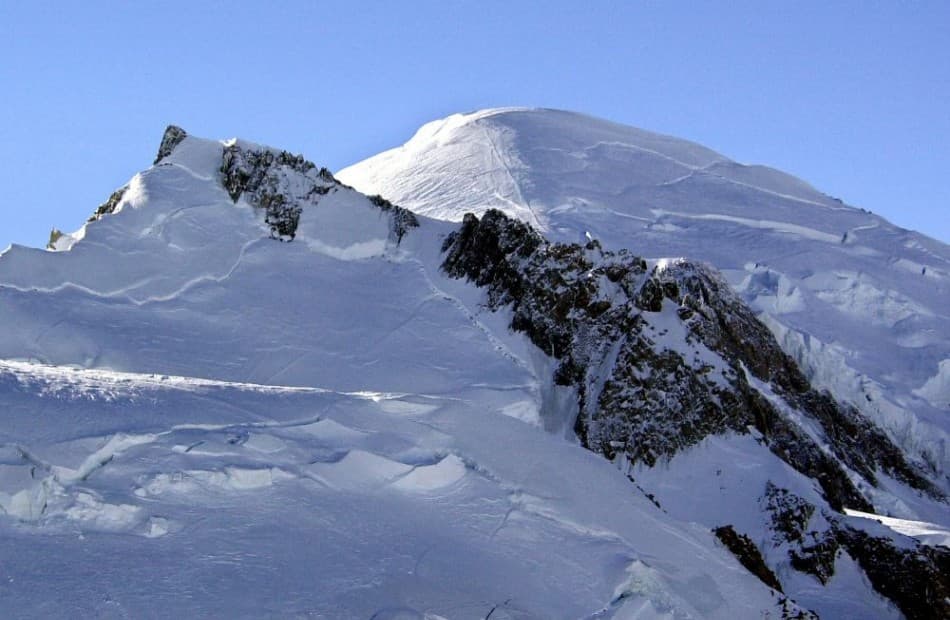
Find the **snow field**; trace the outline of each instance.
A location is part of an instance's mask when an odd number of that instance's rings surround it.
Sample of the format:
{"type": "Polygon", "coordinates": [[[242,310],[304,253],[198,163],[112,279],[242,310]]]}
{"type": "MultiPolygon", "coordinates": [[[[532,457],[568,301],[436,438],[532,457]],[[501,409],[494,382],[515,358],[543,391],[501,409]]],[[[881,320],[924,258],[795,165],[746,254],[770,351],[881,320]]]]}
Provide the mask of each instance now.
{"type": "Polygon", "coordinates": [[[6,502],[0,524],[6,557],[0,587],[8,609],[28,617],[40,610],[30,593],[58,574],[58,591],[71,593],[59,603],[46,602],[44,610],[56,616],[70,610],[85,614],[113,612],[148,617],[174,613],[250,617],[266,614],[321,613],[338,617],[370,617],[378,611],[394,609],[452,617],[482,617],[497,604],[511,617],[623,617],[627,607],[662,614],[727,617],[774,605],[773,597],[726,554],[714,549],[708,531],[675,525],[644,499],[630,493],[629,482],[606,461],[513,418],[480,408],[479,400],[402,396],[381,397],[263,386],[215,384],[183,378],[124,375],[98,371],[38,367],[16,364],[17,386],[31,381],[31,390],[1,392],[11,410],[27,417],[38,410],[65,421],[108,404],[123,413],[90,436],[81,427],[46,435],[41,428],[16,447],[4,443],[0,487],[6,502]],[[62,573],[79,553],[104,567],[80,582],[62,573]],[[164,602],[159,614],[148,605],[156,597],[164,602]],[[25,511],[25,497],[43,497],[25,511]],[[149,571],[134,568],[148,557],[149,571]],[[687,562],[699,553],[703,563],[687,562]]]}

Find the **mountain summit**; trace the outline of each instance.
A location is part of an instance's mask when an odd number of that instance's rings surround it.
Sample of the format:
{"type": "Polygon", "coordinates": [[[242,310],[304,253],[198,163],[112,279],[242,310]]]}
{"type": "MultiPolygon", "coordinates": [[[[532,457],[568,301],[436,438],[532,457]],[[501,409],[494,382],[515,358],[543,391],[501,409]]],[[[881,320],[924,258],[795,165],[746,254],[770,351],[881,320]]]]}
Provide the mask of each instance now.
{"type": "MultiPolygon", "coordinates": [[[[589,234],[611,249],[625,248],[646,257],[685,256],[714,264],[767,325],[812,382],[854,406],[877,423],[947,488],[950,456],[950,246],[893,225],[882,218],[824,194],[799,179],[768,167],[743,165],[698,144],[570,112],[546,109],[504,108],[455,115],[423,125],[407,143],[342,170],[336,176],[364,192],[379,193],[413,211],[449,221],[460,221],[464,214],[496,209],[532,225],[554,240],[584,243],[589,234]]],[[[892,509],[910,518],[919,516],[913,507],[896,505],[892,509]]]]}
{"type": "Polygon", "coordinates": [[[653,258],[600,241],[589,226],[581,243],[559,239],[548,222],[527,223],[493,207],[447,222],[413,212],[379,195],[363,195],[302,156],[241,140],[204,141],[173,125],[166,131],[155,163],[109,195],[78,232],[53,237],[49,251],[14,246],[0,255],[0,525],[6,551],[0,582],[5,610],[18,617],[135,616],[401,618],[692,618],[929,617],[948,613],[946,488],[930,466],[844,399],[816,384],[715,266],[688,258],[653,258]]]}

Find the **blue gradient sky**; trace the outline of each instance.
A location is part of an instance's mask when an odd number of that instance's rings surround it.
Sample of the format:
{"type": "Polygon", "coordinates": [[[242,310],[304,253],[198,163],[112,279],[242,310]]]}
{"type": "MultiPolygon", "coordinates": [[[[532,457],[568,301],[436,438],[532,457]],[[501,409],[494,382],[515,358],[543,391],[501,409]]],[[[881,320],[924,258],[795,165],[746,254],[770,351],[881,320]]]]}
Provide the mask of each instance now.
{"type": "Polygon", "coordinates": [[[239,136],[298,152],[334,170],[407,140],[419,124],[455,112],[504,105],[527,105],[571,109],[699,142],[739,161],[771,165],[801,177],[828,193],[947,242],[950,232],[950,3],[778,2],[591,2],[284,2],[253,5],[241,2],[65,3],[0,2],[0,172],[0,250],[11,242],[42,246],[52,226],[72,230],[133,173],[150,165],[165,125],[174,122],[196,135],[217,138],[239,136]]]}

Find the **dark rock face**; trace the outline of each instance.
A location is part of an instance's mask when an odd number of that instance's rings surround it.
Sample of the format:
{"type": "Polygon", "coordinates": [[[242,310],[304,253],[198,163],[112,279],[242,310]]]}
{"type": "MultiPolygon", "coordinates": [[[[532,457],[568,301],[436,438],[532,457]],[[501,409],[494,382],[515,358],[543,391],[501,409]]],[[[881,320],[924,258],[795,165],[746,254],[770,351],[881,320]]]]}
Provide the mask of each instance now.
{"type": "Polygon", "coordinates": [[[187,136],[187,133],[181,128],[170,124],[165,131],[155,160],[152,164],[158,164],[164,158],[171,154],[177,145],[181,143],[187,136]]]}
{"type": "Polygon", "coordinates": [[[58,229],[54,228],[50,231],[50,236],[45,249],[54,250],[56,247],[56,242],[62,237],[64,233],[58,229]]]}
{"type": "Polygon", "coordinates": [[[769,483],[761,501],[766,513],[771,519],[771,528],[775,535],[772,542],[776,548],[786,548],[790,567],[816,578],[821,584],[827,584],[835,574],[835,563],[841,553],[846,553],[858,563],[877,592],[893,601],[907,618],[950,618],[950,551],[942,547],[929,547],[895,534],[893,539],[872,535],[849,524],[847,517],[823,512],[823,525],[814,528],[812,518],[818,511],[817,507],[787,490],[769,483]]]}
{"type": "MultiPolygon", "coordinates": [[[[908,485],[938,498],[942,496],[935,486],[906,461],[902,453],[884,433],[852,407],[839,404],[828,394],[813,389],[792,358],[783,352],[769,331],[741,301],[728,284],[709,267],[679,262],[658,273],[656,286],[665,291],[678,290],[678,294],[666,297],[679,304],[681,316],[685,315],[691,332],[707,346],[727,359],[740,361],[752,376],[766,384],[791,407],[805,413],[819,423],[837,458],[872,484],[876,484],[876,472],[880,469],[908,485]]],[[[801,463],[796,469],[814,471],[813,477],[827,478],[832,475],[821,461],[801,453],[800,441],[788,437],[790,429],[772,428],[772,434],[781,434],[785,439],[779,447],[801,463]]],[[[774,426],[780,422],[770,416],[756,425],[774,426]]],[[[842,486],[837,482],[829,482],[837,487],[842,486]]]]}
{"type": "Polygon", "coordinates": [[[252,205],[264,210],[266,223],[270,226],[271,238],[289,241],[294,239],[302,210],[306,201],[318,202],[312,198],[327,194],[336,182],[325,168],[314,176],[307,175],[317,167],[300,156],[295,156],[283,151],[278,153],[268,150],[245,150],[235,144],[224,148],[221,168],[225,188],[235,203],[243,194],[252,205]],[[287,173],[294,173],[308,181],[301,197],[292,194],[287,182],[287,173]]]}
{"type": "MultiPolygon", "coordinates": [[[[511,329],[524,333],[539,348],[557,361],[554,382],[575,388],[578,401],[576,431],[584,446],[609,458],[652,465],[714,434],[756,432],[757,439],[793,468],[818,483],[831,510],[822,509],[782,488],[768,484],[759,506],[773,536],[771,543],[793,568],[826,583],[833,576],[839,552],[845,550],[862,564],[876,590],[904,608],[902,591],[864,548],[888,544],[888,540],[870,541],[842,526],[841,508],[873,509],[849,477],[848,468],[873,485],[880,470],[939,499],[940,493],[871,422],[812,388],[792,359],[782,351],[773,336],[711,267],[686,260],[649,266],[646,261],[625,251],[605,252],[595,240],[583,246],[549,243],[529,226],[490,209],[481,219],[469,214],[443,244],[443,270],[451,277],[466,278],[485,289],[489,309],[511,308],[511,329]],[[823,434],[824,447],[803,430],[797,419],[811,420],[823,434]]],[[[912,588],[926,587],[940,592],[941,552],[921,551],[908,558],[891,542],[892,561],[902,561],[912,588]]],[[[763,581],[779,591],[780,583],[753,542],[727,526],[715,533],[763,581]]]]}
{"type": "Polygon", "coordinates": [[[596,410],[591,412],[586,422],[586,434],[589,445],[612,459],[619,448],[629,460],[654,465],[659,459],[672,456],[681,449],[697,443],[707,436],[731,431],[744,433],[752,419],[744,403],[734,393],[707,377],[714,369],[705,365],[694,366],[680,352],[669,350],[656,351],[649,336],[656,330],[646,327],[644,336],[626,339],[616,359],[616,365],[605,383],[597,401],[596,410]]]}
{"type": "Polygon", "coordinates": [[[796,570],[814,576],[821,584],[826,584],[834,574],[839,546],[834,530],[827,526],[823,528],[809,527],[818,508],[806,500],[769,482],[760,503],[764,513],[769,521],[769,528],[773,533],[772,546],[776,548],[785,548],[790,565],[796,570]]]}
{"type": "Polygon", "coordinates": [[[509,306],[513,312],[511,329],[526,333],[536,346],[559,361],[555,381],[577,388],[579,411],[575,428],[585,446],[612,459],[617,456],[651,465],[716,433],[758,431],[771,451],[802,473],[819,481],[830,504],[839,511],[843,505],[866,510],[871,507],[847,476],[841,462],[864,475],[873,484],[878,466],[919,488],[932,489],[931,484],[905,461],[897,448],[868,421],[812,389],[791,358],[784,354],[771,334],[710,266],[683,261],[649,267],[644,260],[625,251],[605,252],[595,240],[585,246],[548,243],[529,226],[492,209],[480,219],[467,214],[460,228],[445,240],[443,270],[452,277],[464,277],[487,289],[488,307],[509,306]],[[821,424],[836,455],[830,456],[781,411],[778,402],[821,424]]]}
{"type": "Polygon", "coordinates": [[[417,218],[411,211],[397,206],[379,195],[368,196],[371,203],[390,214],[392,218],[391,234],[397,244],[400,242],[409,229],[418,227],[419,223],[417,218]]]}
{"type": "Polygon", "coordinates": [[[87,222],[92,222],[100,219],[105,215],[112,214],[119,204],[128,188],[128,186],[124,186],[111,194],[107,201],[101,204],[92,215],[88,218],[87,222]]]}
{"type": "Polygon", "coordinates": [[[845,526],[839,526],[836,530],[839,542],[859,564],[877,591],[894,602],[908,620],[925,620],[943,618],[950,618],[950,551],[942,547],[930,547],[918,544],[912,549],[900,548],[890,539],[871,535],[863,531],[845,526]]]}
{"type": "Polygon", "coordinates": [[[744,567],[759,578],[764,584],[782,593],[782,587],[774,573],[769,569],[757,547],[747,536],[737,533],[731,524],[713,529],[714,534],[739,561],[744,567]]]}
{"type": "Polygon", "coordinates": [[[766,491],[763,497],[764,510],[771,516],[772,530],[776,533],[774,542],[800,542],[804,539],[805,531],[815,511],[815,506],[787,490],[779,487],[770,482],[766,485],[766,491]]]}
{"type": "Polygon", "coordinates": [[[803,543],[797,548],[789,549],[788,553],[791,566],[800,572],[812,575],[822,584],[827,584],[834,574],[840,544],[833,532],[822,532],[813,531],[809,532],[811,539],[809,543],[803,543]]]}
{"type": "MultiPolygon", "coordinates": [[[[299,155],[266,149],[245,149],[235,144],[224,148],[221,169],[223,185],[235,202],[243,196],[249,203],[265,211],[265,222],[269,225],[272,238],[284,241],[292,241],[295,237],[301,214],[304,208],[314,208],[319,202],[321,197],[345,187],[335,179],[327,168],[319,168],[299,155]]],[[[390,215],[390,236],[397,245],[409,229],[418,226],[418,221],[412,213],[377,196],[369,199],[373,204],[390,215]]]]}

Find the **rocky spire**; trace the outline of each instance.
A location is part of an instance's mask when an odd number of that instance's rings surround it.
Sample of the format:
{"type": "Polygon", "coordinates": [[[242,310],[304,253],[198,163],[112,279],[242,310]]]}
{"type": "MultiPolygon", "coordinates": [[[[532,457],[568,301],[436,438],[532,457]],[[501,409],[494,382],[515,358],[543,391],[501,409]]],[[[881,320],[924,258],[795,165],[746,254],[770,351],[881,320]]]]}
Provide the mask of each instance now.
{"type": "Polygon", "coordinates": [[[165,131],[155,160],[152,165],[157,164],[164,158],[171,154],[175,148],[179,144],[187,137],[187,133],[180,127],[173,125],[168,125],[165,131]]]}

